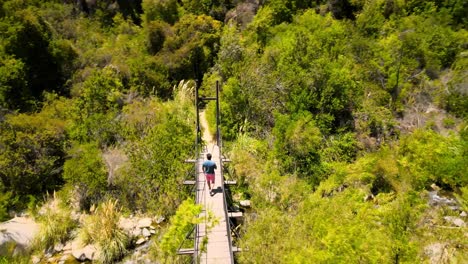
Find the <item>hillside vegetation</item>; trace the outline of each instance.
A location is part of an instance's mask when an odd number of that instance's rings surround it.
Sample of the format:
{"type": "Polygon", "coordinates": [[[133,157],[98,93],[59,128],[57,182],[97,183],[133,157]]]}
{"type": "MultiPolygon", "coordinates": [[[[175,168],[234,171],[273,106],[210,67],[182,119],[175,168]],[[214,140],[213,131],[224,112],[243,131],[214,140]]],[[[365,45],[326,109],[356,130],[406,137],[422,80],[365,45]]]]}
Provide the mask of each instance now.
{"type": "MultiPolygon", "coordinates": [[[[43,229],[40,251],[71,238],[78,233],[114,253],[101,257],[100,262],[111,263],[125,256],[131,243],[117,229],[102,240],[94,228],[100,219],[109,219],[101,229],[115,229],[119,215],[142,214],[174,219],[163,227],[151,247],[153,261],[182,262],[190,260],[176,256],[168,250],[175,248],[198,210],[189,199],[191,192],[179,184],[191,174],[192,167],[182,161],[194,156],[195,127],[194,88],[200,86],[200,95],[213,96],[216,80],[221,82],[221,130],[226,154],[232,160],[226,174],[239,183],[232,191],[235,201],[249,199],[253,202],[235,242],[245,250],[236,256],[238,263],[462,263],[468,261],[467,225],[468,199],[468,19],[468,2],[461,0],[326,0],[308,1],[278,0],[136,0],[130,1],[6,0],[0,3],[0,220],[7,220],[17,213],[28,210],[43,222],[57,223],[57,229],[43,229]],[[60,202],[61,212],[38,210],[54,191],[60,202]],[[69,217],[77,212],[87,215],[83,222],[69,217]]],[[[205,106],[212,127],[215,121],[215,105],[211,103],[205,106]]],[[[0,261],[13,262],[19,258],[0,257],[0,261]]]]}

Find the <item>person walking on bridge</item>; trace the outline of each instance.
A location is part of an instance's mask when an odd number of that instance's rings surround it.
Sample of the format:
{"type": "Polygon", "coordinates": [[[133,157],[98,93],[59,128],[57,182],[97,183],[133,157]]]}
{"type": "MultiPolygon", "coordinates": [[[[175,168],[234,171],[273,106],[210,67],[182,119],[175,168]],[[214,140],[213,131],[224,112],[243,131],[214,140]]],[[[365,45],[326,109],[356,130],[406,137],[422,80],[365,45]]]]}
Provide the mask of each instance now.
{"type": "Polygon", "coordinates": [[[214,189],[215,179],[215,169],[217,169],[216,163],[215,162],[211,160],[212,156],[209,152],[206,156],[207,158],[207,160],[203,162],[202,168],[206,178],[207,183],[208,181],[208,185],[210,192],[211,197],[213,195],[212,186],[214,189]]]}

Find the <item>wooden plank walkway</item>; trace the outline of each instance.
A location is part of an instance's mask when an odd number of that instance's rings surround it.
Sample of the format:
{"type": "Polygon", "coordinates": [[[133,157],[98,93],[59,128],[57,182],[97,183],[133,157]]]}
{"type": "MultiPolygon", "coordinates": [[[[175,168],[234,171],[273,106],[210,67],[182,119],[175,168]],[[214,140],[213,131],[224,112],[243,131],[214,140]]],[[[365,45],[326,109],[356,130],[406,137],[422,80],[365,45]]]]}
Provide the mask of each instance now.
{"type": "Polygon", "coordinates": [[[209,144],[204,152],[202,152],[198,164],[197,204],[203,205],[202,218],[207,210],[211,211],[219,222],[210,230],[206,231],[206,226],[205,222],[198,225],[196,231],[196,246],[200,263],[207,263],[211,264],[220,263],[234,263],[230,236],[229,221],[226,210],[225,201],[225,195],[221,170],[222,166],[220,156],[219,147],[213,144],[209,144]],[[217,165],[217,169],[215,173],[215,184],[213,188],[215,193],[212,197],[209,192],[208,186],[202,169],[202,165],[207,153],[212,153],[212,159],[217,165]],[[204,250],[199,252],[205,236],[207,236],[208,240],[204,250]]]}

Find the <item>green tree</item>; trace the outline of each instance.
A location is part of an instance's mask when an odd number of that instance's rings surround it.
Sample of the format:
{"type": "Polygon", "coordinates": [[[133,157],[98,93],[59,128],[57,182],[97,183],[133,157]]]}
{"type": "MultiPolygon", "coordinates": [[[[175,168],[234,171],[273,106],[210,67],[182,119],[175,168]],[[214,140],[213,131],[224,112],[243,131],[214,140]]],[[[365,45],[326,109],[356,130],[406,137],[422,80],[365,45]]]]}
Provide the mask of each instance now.
{"type": "Polygon", "coordinates": [[[23,62],[20,60],[15,59],[11,57],[2,56],[0,64],[0,104],[2,108],[11,109],[17,109],[22,107],[33,98],[32,97],[28,87],[25,66],[23,62]]]}
{"type": "Polygon", "coordinates": [[[69,132],[72,139],[78,140],[81,142],[91,142],[96,141],[101,146],[106,146],[111,145],[118,141],[119,137],[119,124],[116,116],[120,110],[123,104],[123,85],[119,77],[113,69],[109,68],[105,68],[102,70],[96,70],[84,81],[81,88],[79,97],[74,100],[73,111],[74,113],[72,117],[73,122],[69,128],[69,132]]]}
{"type": "Polygon", "coordinates": [[[144,19],[146,23],[151,23],[149,22],[161,20],[170,24],[174,24],[178,19],[178,9],[177,11],[178,6],[176,0],[142,0],[142,6],[144,13],[144,19]]]}
{"type": "Polygon", "coordinates": [[[275,136],[275,146],[276,158],[281,161],[282,172],[286,174],[292,173],[296,173],[300,176],[308,179],[312,185],[317,185],[321,181],[322,173],[319,150],[322,139],[320,131],[315,124],[311,114],[307,112],[299,113],[293,118],[286,115],[278,115],[276,118],[276,124],[272,134],[275,136]]]}
{"type": "Polygon", "coordinates": [[[49,112],[45,111],[39,113],[30,115],[25,114],[11,115],[6,115],[5,120],[0,123],[0,149],[2,149],[0,156],[0,180],[8,192],[4,193],[6,195],[11,191],[12,205],[18,209],[23,209],[31,197],[39,197],[43,194],[59,188],[63,183],[61,172],[65,157],[64,148],[64,142],[66,138],[65,131],[65,122],[55,117],[49,112]]]}
{"type": "Polygon", "coordinates": [[[98,148],[95,143],[87,143],[89,144],[76,145],[68,151],[70,157],[65,162],[63,169],[63,179],[75,190],[75,194],[78,200],[81,209],[89,209],[92,204],[96,204],[103,199],[109,186],[107,179],[107,173],[101,152],[98,148]]]}
{"type": "MultiPolygon", "coordinates": [[[[0,33],[2,36],[1,46],[3,46],[5,53],[11,55],[17,60],[22,62],[26,80],[22,81],[22,85],[27,84],[26,89],[20,87],[14,89],[19,98],[34,99],[41,99],[42,91],[52,91],[63,92],[62,86],[66,77],[61,70],[61,66],[55,55],[59,58],[63,56],[63,53],[58,52],[57,45],[51,45],[52,39],[52,33],[46,22],[42,17],[37,16],[32,8],[14,12],[11,16],[4,17],[0,19],[0,33]]],[[[31,103],[26,101],[21,106],[20,110],[30,110],[33,106],[31,103]]]]}
{"type": "Polygon", "coordinates": [[[416,188],[422,188],[435,182],[436,184],[453,189],[464,186],[468,183],[464,174],[467,168],[466,153],[466,143],[454,136],[445,137],[432,131],[417,130],[410,136],[402,138],[400,152],[402,165],[414,174],[418,174],[420,177],[415,177],[414,182],[416,188]]]}
{"type": "Polygon", "coordinates": [[[188,14],[184,16],[173,26],[171,35],[167,37],[164,43],[164,50],[161,55],[163,60],[168,64],[171,82],[177,82],[184,79],[197,79],[201,82],[203,75],[213,64],[218,49],[217,48],[220,37],[221,27],[221,23],[215,20],[209,16],[203,15],[196,16],[192,14],[188,14]]]}

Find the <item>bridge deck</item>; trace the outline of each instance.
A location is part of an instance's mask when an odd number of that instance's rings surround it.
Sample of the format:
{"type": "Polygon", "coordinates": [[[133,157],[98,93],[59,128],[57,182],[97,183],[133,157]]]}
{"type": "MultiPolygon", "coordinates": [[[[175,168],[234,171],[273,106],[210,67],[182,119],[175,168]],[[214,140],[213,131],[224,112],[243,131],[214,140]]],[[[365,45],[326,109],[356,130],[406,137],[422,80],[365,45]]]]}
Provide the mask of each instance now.
{"type": "Polygon", "coordinates": [[[202,248],[203,238],[207,236],[208,240],[204,250],[199,253],[200,263],[233,263],[232,251],[230,243],[230,234],[228,228],[226,209],[224,204],[225,198],[221,168],[220,152],[218,146],[211,144],[209,144],[205,152],[203,152],[198,164],[198,169],[197,204],[203,204],[203,209],[202,216],[206,216],[205,212],[208,210],[213,213],[218,222],[211,230],[206,231],[206,225],[205,221],[198,225],[196,236],[196,248],[202,248]],[[203,161],[206,156],[206,153],[212,153],[212,160],[217,164],[217,168],[215,175],[215,184],[213,188],[215,194],[211,197],[202,168],[203,161]]]}

